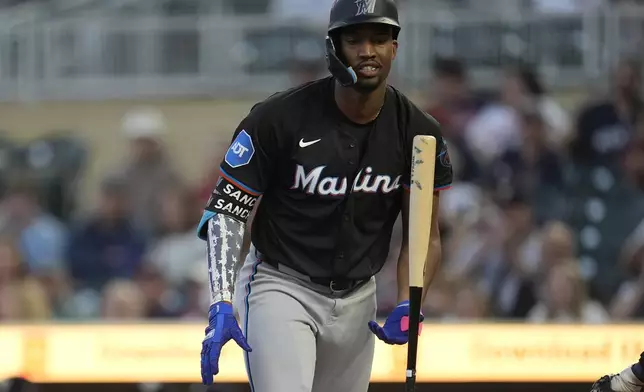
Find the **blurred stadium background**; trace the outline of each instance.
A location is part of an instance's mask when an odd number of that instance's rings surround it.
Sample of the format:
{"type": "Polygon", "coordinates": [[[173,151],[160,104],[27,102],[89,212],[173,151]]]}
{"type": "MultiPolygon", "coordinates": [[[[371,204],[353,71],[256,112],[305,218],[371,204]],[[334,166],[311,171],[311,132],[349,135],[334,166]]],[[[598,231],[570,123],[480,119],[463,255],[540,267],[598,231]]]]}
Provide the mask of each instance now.
{"type": "MultiPolygon", "coordinates": [[[[277,91],[326,74],[322,47],[330,0],[0,0],[0,380],[0,391],[199,391],[199,349],[209,301],[204,246],[194,235],[199,216],[216,178],[216,170],[233,130],[254,103],[277,91]]],[[[579,0],[400,0],[403,24],[400,54],[390,81],[440,121],[451,148],[456,181],[441,203],[445,263],[423,309],[429,319],[419,361],[428,363],[426,378],[447,383],[431,390],[587,390],[591,378],[627,365],[644,347],[644,181],[644,108],[642,104],[640,56],[644,54],[644,1],[579,0]],[[485,380],[525,382],[522,386],[460,383],[485,380]],[[452,343],[467,357],[448,355],[452,343]],[[540,385],[536,381],[578,383],[540,385]],[[480,344],[498,348],[474,350],[480,344]]],[[[395,268],[391,262],[378,276],[379,312],[384,316],[395,304],[395,268]]],[[[381,347],[374,365],[375,381],[389,381],[405,362],[390,363],[392,352],[381,347]]],[[[241,356],[231,348],[222,367],[231,375],[223,381],[245,381],[241,356]]],[[[212,391],[247,391],[246,384],[220,383],[212,391]]],[[[403,386],[374,382],[373,391],[399,390],[403,386]]],[[[392,242],[392,254],[397,254],[399,231],[392,242]]]]}

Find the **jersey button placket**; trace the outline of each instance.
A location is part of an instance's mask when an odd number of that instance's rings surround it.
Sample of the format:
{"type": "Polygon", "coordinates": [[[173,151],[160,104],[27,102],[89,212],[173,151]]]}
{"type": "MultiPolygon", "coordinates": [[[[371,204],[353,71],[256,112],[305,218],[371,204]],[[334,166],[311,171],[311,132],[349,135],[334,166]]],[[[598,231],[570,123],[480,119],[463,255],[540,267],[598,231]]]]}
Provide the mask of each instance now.
{"type": "MultiPolygon", "coordinates": [[[[348,148],[352,150],[355,149],[356,145],[354,142],[351,142],[348,146],[348,148]]],[[[355,160],[353,159],[349,159],[348,161],[348,165],[350,166],[354,166],[355,164],[355,160]]]]}

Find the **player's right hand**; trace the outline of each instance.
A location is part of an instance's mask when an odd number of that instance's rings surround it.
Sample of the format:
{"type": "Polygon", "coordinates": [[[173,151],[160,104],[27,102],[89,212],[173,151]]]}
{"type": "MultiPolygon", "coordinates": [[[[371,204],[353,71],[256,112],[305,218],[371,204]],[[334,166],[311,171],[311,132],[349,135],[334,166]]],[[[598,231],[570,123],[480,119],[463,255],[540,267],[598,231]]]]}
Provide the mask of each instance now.
{"type": "Polygon", "coordinates": [[[214,375],[218,375],[219,367],[218,363],[222,348],[231,338],[244,350],[248,352],[252,351],[243,334],[233,313],[233,309],[231,304],[227,302],[219,302],[210,306],[209,315],[209,324],[205,331],[206,335],[202,343],[201,360],[201,369],[202,381],[204,385],[211,385],[214,381],[214,375]]]}
{"type": "MultiPolygon", "coordinates": [[[[389,315],[382,327],[375,321],[370,321],[368,324],[369,329],[381,340],[386,343],[392,345],[400,345],[407,344],[409,338],[408,334],[409,324],[409,313],[410,305],[408,300],[399,303],[389,315]]],[[[420,318],[420,322],[418,330],[418,334],[420,335],[422,328],[422,321],[424,320],[424,316],[421,311],[420,318]]]]}

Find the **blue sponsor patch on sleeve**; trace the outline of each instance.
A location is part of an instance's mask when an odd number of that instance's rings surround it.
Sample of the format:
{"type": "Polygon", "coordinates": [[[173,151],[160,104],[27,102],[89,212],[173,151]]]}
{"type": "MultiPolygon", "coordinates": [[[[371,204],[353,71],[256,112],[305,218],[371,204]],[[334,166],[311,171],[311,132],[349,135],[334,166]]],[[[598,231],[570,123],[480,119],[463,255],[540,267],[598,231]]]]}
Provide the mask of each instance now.
{"type": "Polygon", "coordinates": [[[237,136],[231,145],[225,156],[225,161],[230,167],[235,168],[246,165],[250,162],[255,151],[251,136],[243,129],[237,136]]]}

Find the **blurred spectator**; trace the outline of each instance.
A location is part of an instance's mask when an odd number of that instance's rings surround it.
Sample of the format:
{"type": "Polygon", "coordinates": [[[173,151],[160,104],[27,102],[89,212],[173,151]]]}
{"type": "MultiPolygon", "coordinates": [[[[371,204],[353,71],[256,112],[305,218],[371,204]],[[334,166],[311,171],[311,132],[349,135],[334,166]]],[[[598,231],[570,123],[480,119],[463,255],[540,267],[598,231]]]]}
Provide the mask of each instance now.
{"type": "Polygon", "coordinates": [[[125,166],[119,170],[119,175],[126,179],[127,188],[132,208],[131,213],[133,224],[147,236],[153,236],[157,229],[154,223],[159,210],[158,197],[165,189],[180,185],[180,177],[175,171],[165,151],[162,139],[163,133],[167,130],[166,121],[162,112],[154,108],[137,108],[127,112],[122,121],[122,130],[130,143],[130,157],[125,166]]]}
{"type": "Polygon", "coordinates": [[[434,81],[432,85],[430,101],[427,110],[440,124],[444,135],[450,144],[450,154],[459,158],[451,160],[458,166],[457,178],[463,181],[472,181],[478,177],[480,169],[468,146],[463,139],[463,135],[468,123],[475,115],[480,105],[475,99],[470,89],[466,66],[459,60],[455,58],[440,58],[435,61],[433,70],[434,76],[434,81]]]}
{"type": "Polygon", "coordinates": [[[88,302],[87,293],[82,291],[75,291],[70,278],[66,270],[61,269],[45,276],[39,276],[38,280],[42,285],[51,306],[51,317],[58,319],[81,318],[97,315],[96,308],[98,299],[96,293],[92,292],[88,302]]]}
{"type": "Polygon", "coordinates": [[[164,278],[161,272],[151,264],[144,264],[136,276],[134,282],[139,288],[144,301],[144,308],[143,312],[145,318],[164,318],[177,317],[179,313],[179,308],[181,305],[181,300],[177,291],[172,288],[164,278]]]}
{"type": "Polygon", "coordinates": [[[623,267],[627,275],[627,280],[622,283],[610,306],[611,315],[615,320],[644,319],[644,220],[626,241],[621,259],[623,267]]]}
{"type": "Polygon", "coordinates": [[[443,219],[443,227],[448,227],[449,235],[442,236],[443,246],[443,263],[442,270],[448,280],[474,280],[487,290],[491,290],[492,270],[491,266],[497,252],[498,240],[490,233],[499,233],[503,228],[502,212],[480,189],[470,184],[455,184],[452,189],[441,197],[441,215],[443,219]]]}
{"type": "Polygon", "coordinates": [[[181,311],[181,318],[188,320],[198,320],[202,321],[208,317],[208,311],[210,304],[210,299],[209,284],[204,282],[204,276],[208,276],[205,272],[207,267],[200,269],[195,269],[191,278],[186,281],[180,288],[183,297],[183,301],[181,311]]]}
{"type": "Polygon", "coordinates": [[[159,230],[156,241],[152,245],[146,258],[163,276],[170,283],[176,285],[182,284],[191,276],[193,269],[200,269],[204,272],[203,277],[207,276],[206,269],[206,252],[204,243],[196,235],[196,229],[203,206],[203,204],[197,201],[193,194],[183,189],[167,189],[160,197],[160,209],[157,215],[159,219],[157,226],[159,230]]]}
{"type": "Polygon", "coordinates": [[[565,262],[569,262],[577,257],[576,239],[574,234],[570,227],[561,221],[554,221],[546,223],[542,230],[541,254],[540,271],[540,275],[545,276],[550,269],[565,262]]]}
{"type": "Polygon", "coordinates": [[[526,107],[535,111],[543,121],[544,141],[550,149],[557,151],[561,151],[566,143],[568,143],[572,134],[572,121],[570,116],[564,108],[551,97],[543,84],[536,70],[530,67],[524,66],[511,69],[510,74],[518,85],[526,99],[526,107]]]}
{"type": "Polygon", "coordinates": [[[528,314],[527,321],[535,323],[580,323],[595,324],[609,322],[609,315],[600,303],[588,299],[586,284],[582,279],[578,263],[572,261],[557,265],[552,267],[542,288],[539,302],[528,314]]]}
{"type": "Polygon", "coordinates": [[[564,206],[557,203],[562,200],[562,191],[564,184],[563,172],[564,168],[562,160],[555,150],[547,142],[547,126],[539,112],[527,110],[520,113],[519,122],[521,139],[518,145],[511,146],[496,159],[492,163],[488,173],[488,180],[489,186],[497,197],[506,197],[517,189],[533,196],[536,217],[537,221],[562,218],[564,206]]]}
{"type": "Polygon", "coordinates": [[[27,274],[27,266],[23,263],[18,249],[10,238],[0,238],[0,321],[7,320],[41,320],[50,318],[51,312],[46,292],[37,280],[27,274]]]}
{"type": "Polygon", "coordinates": [[[540,233],[534,225],[532,210],[528,197],[517,193],[504,203],[503,208],[504,221],[501,233],[488,233],[497,239],[494,262],[486,267],[492,269],[491,299],[493,308],[498,316],[509,318],[524,318],[536,302],[536,289],[534,279],[538,272],[541,259],[540,251],[541,245],[540,233]]]}
{"type": "Polygon", "coordinates": [[[39,202],[39,197],[37,186],[27,179],[14,181],[0,207],[0,231],[17,239],[21,255],[26,263],[26,267],[30,273],[39,274],[45,274],[50,273],[60,268],[64,260],[63,256],[68,234],[65,226],[50,214],[43,210],[39,202]]]}
{"type": "Polygon", "coordinates": [[[551,147],[557,148],[568,139],[570,130],[568,114],[548,96],[535,70],[527,66],[509,67],[504,73],[499,101],[486,105],[468,125],[465,134],[465,138],[477,157],[484,164],[489,163],[505,151],[511,148],[516,148],[521,142],[521,122],[520,113],[525,110],[535,108],[546,124],[547,140],[551,147]]]}
{"type": "Polygon", "coordinates": [[[470,89],[469,80],[466,67],[459,59],[453,58],[438,58],[434,63],[433,69],[434,79],[431,90],[430,102],[428,106],[427,111],[439,121],[442,127],[447,129],[447,133],[445,136],[453,140],[461,137],[467,124],[472,118],[478,109],[478,105],[474,98],[470,89]]]}
{"type": "Polygon", "coordinates": [[[498,183],[507,182],[513,188],[517,188],[531,194],[546,187],[561,188],[563,184],[563,165],[560,157],[547,143],[546,139],[547,135],[546,126],[539,112],[525,111],[520,114],[519,120],[521,141],[519,145],[511,147],[501,154],[497,162],[501,167],[492,167],[491,174],[498,183]]]}
{"type": "Polygon", "coordinates": [[[447,317],[450,321],[461,322],[481,320],[490,317],[488,298],[487,294],[482,290],[471,282],[460,282],[460,283],[455,295],[453,310],[447,314],[447,317]]]}
{"type": "Polygon", "coordinates": [[[453,311],[455,300],[455,292],[456,290],[454,281],[446,278],[443,273],[439,272],[433,282],[427,293],[425,301],[422,308],[425,317],[429,319],[442,319],[453,311]]]}
{"type": "Polygon", "coordinates": [[[140,266],[145,249],[145,244],[143,238],[132,225],[129,218],[131,209],[128,202],[127,186],[124,180],[119,178],[113,178],[103,181],[99,204],[95,213],[85,222],[73,232],[68,251],[68,262],[71,275],[79,287],[88,287],[99,291],[105,283],[114,278],[132,278],[140,266]]]}
{"type": "Polygon", "coordinates": [[[70,130],[57,129],[49,131],[30,141],[25,145],[15,147],[11,154],[10,167],[18,173],[23,172],[27,173],[33,184],[37,184],[37,189],[42,208],[62,222],[67,223],[78,204],[81,182],[87,166],[89,153],[87,146],[78,133],[70,130]]]}
{"type": "Polygon", "coordinates": [[[623,166],[625,181],[637,190],[644,191],[644,116],[638,125],[641,129],[631,142],[627,147],[623,159],[623,166]]]}
{"type": "Polygon", "coordinates": [[[624,150],[630,140],[643,108],[641,94],[641,63],[632,59],[621,60],[615,71],[612,94],[609,98],[597,102],[593,102],[582,110],[577,119],[575,137],[570,146],[571,156],[577,164],[603,166],[618,171],[617,166],[624,150]]]}
{"type": "Polygon", "coordinates": [[[101,318],[108,320],[135,320],[144,318],[145,312],[145,299],[140,289],[134,282],[126,280],[114,280],[105,286],[103,293],[103,299],[101,309],[101,318]]]}
{"type": "Polygon", "coordinates": [[[231,140],[227,138],[212,144],[214,144],[206,161],[206,165],[207,170],[203,179],[196,187],[196,191],[198,195],[199,202],[201,203],[200,208],[203,208],[209,199],[220,175],[220,166],[224,158],[224,156],[231,142],[231,140]]]}

